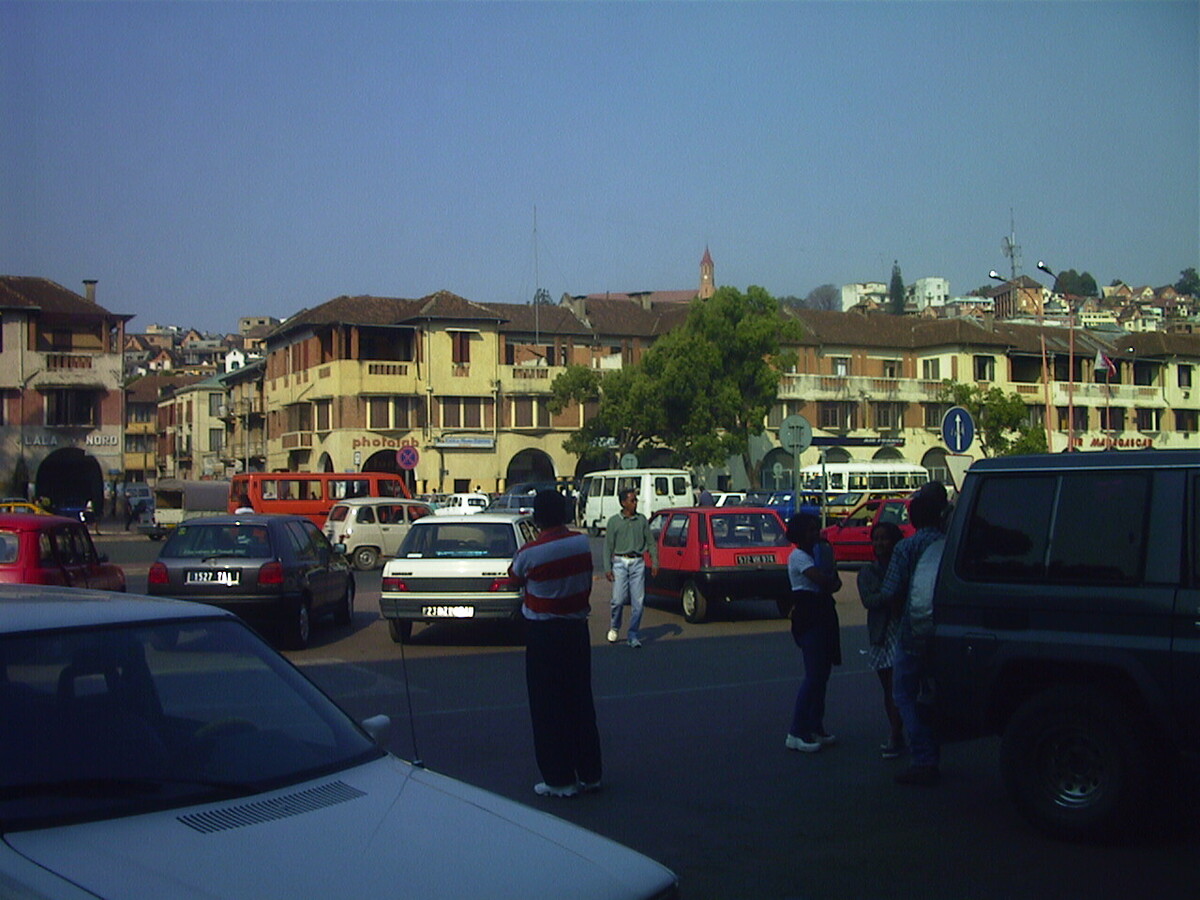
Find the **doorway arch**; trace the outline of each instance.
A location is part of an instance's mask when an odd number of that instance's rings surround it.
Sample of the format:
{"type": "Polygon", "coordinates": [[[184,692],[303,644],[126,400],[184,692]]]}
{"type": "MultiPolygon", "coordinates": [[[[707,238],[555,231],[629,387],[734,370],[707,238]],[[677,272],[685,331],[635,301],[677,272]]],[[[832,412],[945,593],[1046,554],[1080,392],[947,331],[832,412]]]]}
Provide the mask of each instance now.
{"type": "Polygon", "coordinates": [[[323,452],[318,461],[318,472],[331,473],[335,471],[335,470],[332,458],[328,452],[323,452]]]}
{"type": "Polygon", "coordinates": [[[554,482],[556,477],[554,465],[552,459],[545,452],[535,448],[528,448],[520,451],[511,458],[506,470],[506,487],[522,482],[554,482]]]}
{"type": "Polygon", "coordinates": [[[413,470],[400,469],[397,458],[397,451],[389,449],[376,451],[365,460],[362,467],[362,472],[381,472],[399,475],[412,495],[415,491],[415,478],[413,470]]]}
{"type": "Polygon", "coordinates": [[[873,459],[883,461],[904,462],[903,454],[896,447],[882,447],[874,454],[873,459]]]}
{"type": "Polygon", "coordinates": [[[952,483],[951,477],[946,459],[946,450],[938,448],[932,448],[924,454],[921,460],[921,465],[927,470],[930,480],[938,480],[948,485],[952,483]]]}
{"type": "Polygon", "coordinates": [[[95,510],[103,510],[104,490],[103,475],[98,461],[77,446],[54,450],[39,466],[36,478],[36,496],[49,498],[54,507],[77,505],[82,508],[90,499],[95,510]]]}

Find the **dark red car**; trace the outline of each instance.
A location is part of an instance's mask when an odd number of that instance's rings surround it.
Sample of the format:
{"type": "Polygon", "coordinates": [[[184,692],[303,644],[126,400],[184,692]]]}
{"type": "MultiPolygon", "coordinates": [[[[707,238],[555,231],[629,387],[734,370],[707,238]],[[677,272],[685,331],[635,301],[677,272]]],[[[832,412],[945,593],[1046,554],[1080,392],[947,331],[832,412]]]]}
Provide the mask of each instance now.
{"type": "Polygon", "coordinates": [[[870,535],[871,529],[878,522],[895,522],[905,537],[912,535],[915,530],[909,523],[908,506],[911,498],[889,498],[869,498],[863,501],[842,519],[824,529],[822,535],[833,545],[835,562],[871,562],[874,558],[870,535]]]}
{"type": "Polygon", "coordinates": [[[78,520],[57,516],[22,513],[0,514],[0,583],[38,584],[97,589],[123,592],[127,589],[123,569],[108,561],[107,555],[98,553],[85,525],[78,520]]]}
{"type": "Polygon", "coordinates": [[[649,596],[680,600],[686,620],[694,624],[708,619],[715,605],[751,598],[771,599],[782,605],[790,593],[786,565],[792,546],[787,540],[783,521],[775,510],[763,508],[706,506],[659,510],[651,519],[650,526],[656,540],[660,567],[657,576],[646,573],[646,591],[649,596]]]}

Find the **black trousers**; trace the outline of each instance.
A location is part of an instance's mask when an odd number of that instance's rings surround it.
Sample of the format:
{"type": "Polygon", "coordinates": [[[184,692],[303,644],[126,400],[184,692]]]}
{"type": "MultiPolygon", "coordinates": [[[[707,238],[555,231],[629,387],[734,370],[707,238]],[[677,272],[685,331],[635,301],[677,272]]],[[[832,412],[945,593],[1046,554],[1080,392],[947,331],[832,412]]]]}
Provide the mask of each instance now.
{"type": "Polygon", "coordinates": [[[591,682],[590,639],[586,620],[529,620],[527,626],[526,672],[536,760],[545,784],[556,787],[571,785],[577,782],[594,783],[601,780],[601,753],[591,682]]]}

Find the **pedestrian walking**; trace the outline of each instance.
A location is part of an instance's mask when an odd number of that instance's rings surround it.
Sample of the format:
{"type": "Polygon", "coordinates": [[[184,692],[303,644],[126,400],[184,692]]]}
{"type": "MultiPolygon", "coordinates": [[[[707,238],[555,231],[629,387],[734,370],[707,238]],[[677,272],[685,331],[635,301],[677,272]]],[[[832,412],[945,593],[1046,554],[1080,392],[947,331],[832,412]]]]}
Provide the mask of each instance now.
{"type": "Polygon", "coordinates": [[[516,551],[508,573],[523,586],[522,614],[526,621],[526,676],[536,761],[543,780],[533,787],[541,796],[568,797],[601,789],[601,751],[591,681],[590,640],[587,622],[593,571],[591,552],[587,537],[566,528],[566,500],[555,490],[542,490],[535,496],[532,517],[540,535],[516,551]]]}
{"type": "Polygon", "coordinates": [[[895,759],[902,755],[905,749],[902,720],[893,698],[893,664],[899,633],[899,617],[893,614],[882,593],[882,583],[896,545],[904,536],[898,525],[893,522],[877,522],[870,533],[875,559],[859,570],[857,577],[857,587],[862,604],[867,611],[867,629],[869,641],[868,663],[876,672],[882,688],[885,712],[889,725],[889,737],[881,747],[883,759],[895,759]]]}
{"type": "Polygon", "coordinates": [[[140,521],[141,517],[148,507],[147,503],[144,499],[140,499],[131,505],[127,503],[127,510],[125,520],[124,530],[129,531],[131,524],[135,521],[140,521]]]}
{"type": "Polygon", "coordinates": [[[884,598],[890,606],[891,613],[899,618],[899,634],[893,662],[893,697],[900,714],[908,740],[912,765],[895,776],[896,783],[929,786],[936,785],[940,779],[940,747],[926,712],[918,701],[929,678],[927,651],[923,641],[914,632],[910,612],[914,572],[923,553],[942,536],[941,523],[948,504],[945,488],[940,482],[933,481],[926,484],[914,495],[909,505],[909,519],[917,532],[896,544],[881,589],[884,598]]]}
{"type": "Polygon", "coordinates": [[[826,731],[824,722],[826,689],[832,666],[841,663],[840,632],[833,594],[842,587],[830,545],[820,539],[820,520],[812,514],[798,512],[787,521],[787,538],[796,546],[788,558],[788,576],[792,594],[791,629],[793,637],[803,656],[804,678],[796,695],[791,726],[785,741],[787,749],[812,753],[836,742],[836,738],[826,731]]]}
{"type": "Polygon", "coordinates": [[[643,612],[645,591],[645,553],[650,554],[652,575],[657,575],[658,569],[657,547],[645,516],[637,512],[638,492],[628,487],[620,492],[620,511],[609,519],[606,528],[604,555],[607,580],[613,583],[611,603],[610,629],[607,634],[608,643],[618,642],[624,604],[627,600],[631,607],[627,644],[632,648],[642,647],[639,632],[643,612]]]}

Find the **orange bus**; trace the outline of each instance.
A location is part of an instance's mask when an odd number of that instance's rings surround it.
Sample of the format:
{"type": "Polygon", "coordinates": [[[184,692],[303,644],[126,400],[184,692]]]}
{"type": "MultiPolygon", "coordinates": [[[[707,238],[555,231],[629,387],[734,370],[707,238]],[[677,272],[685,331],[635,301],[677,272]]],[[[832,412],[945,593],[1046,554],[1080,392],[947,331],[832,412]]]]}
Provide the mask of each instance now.
{"type": "Polygon", "coordinates": [[[401,475],[383,472],[337,473],[270,472],[233,475],[227,509],[232,514],[245,505],[260,513],[286,513],[306,516],[321,528],[331,508],[338,501],[349,498],[373,496],[411,498],[411,492],[401,475]]]}

